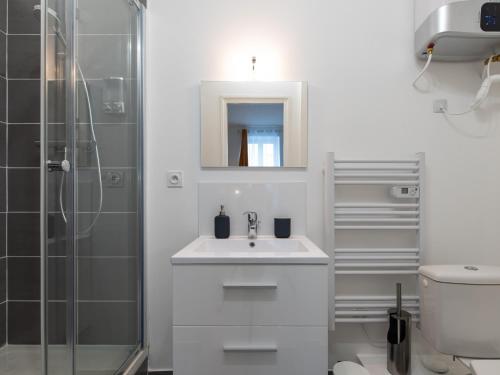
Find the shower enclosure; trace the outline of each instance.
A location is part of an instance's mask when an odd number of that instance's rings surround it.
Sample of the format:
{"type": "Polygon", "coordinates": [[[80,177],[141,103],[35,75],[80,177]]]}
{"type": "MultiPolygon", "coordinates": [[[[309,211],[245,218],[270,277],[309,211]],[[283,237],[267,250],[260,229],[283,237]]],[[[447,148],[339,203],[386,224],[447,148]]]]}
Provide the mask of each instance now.
{"type": "Polygon", "coordinates": [[[0,374],[35,375],[94,375],[134,373],[146,357],[143,282],[143,193],[142,182],[143,76],[142,72],[144,3],[138,0],[0,0],[0,374]]]}

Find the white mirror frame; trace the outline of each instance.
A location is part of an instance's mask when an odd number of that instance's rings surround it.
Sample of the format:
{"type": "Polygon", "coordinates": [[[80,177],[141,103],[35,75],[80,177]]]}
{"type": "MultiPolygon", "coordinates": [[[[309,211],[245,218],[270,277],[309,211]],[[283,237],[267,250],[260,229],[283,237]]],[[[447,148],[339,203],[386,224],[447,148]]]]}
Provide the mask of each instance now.
{"type": "Polygon", "coordinates": [[[283,168],[307,168],[308,156],[308,134],[307,113],[308,103],[306,82],[202,82],[201,87],[201,166],[207,168],[228,168],[228,104],[239,103],[278,103],[284,105],[284,124],[283,128],[284,140],[283,146],[284,158],[283,168]]]}

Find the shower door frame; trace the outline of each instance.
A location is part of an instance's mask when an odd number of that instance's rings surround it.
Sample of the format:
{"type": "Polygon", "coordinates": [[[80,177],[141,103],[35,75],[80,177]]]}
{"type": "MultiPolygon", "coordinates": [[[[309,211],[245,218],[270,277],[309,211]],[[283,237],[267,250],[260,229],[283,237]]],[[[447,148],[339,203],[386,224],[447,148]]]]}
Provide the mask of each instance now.
{"type": "Polygon", "coordinates": [[[47,0],[41,0],[40,3],[40,72],[40,310],[40,317],[41,321],[40,328],[41,352],[41,374],[47,374],[47,351],[48,343],[46,331],[47,311],[48,304],[46,296],[47,284],[47,276],[46,272],[47,264],[47,237],[48,233],[47,226],[47,176],[48,170],[46,161],[47,157],[47,128],[48,122],[46,110],[47,106],[48,87],[47,82],[47,37],[48,33],[47,26],[47,0]]]}
{"type": "MultiPolygon", "coordinates": [[[[75,211],[78,194],[75,169],[77,162],[76,150],[77,140],[75,129],[77,101],[76,38],[77,0],[64,0],[66,7],[66,57],[65,61],[66,103],[65,113],[66,129],[66,143],[71,169],[67,174],[66,182],[66,211],[67,215],[66,250],[67,263],[66,274],[66,342],[67,352],[70,359],[71,373],[76,375],[77,303],[76,299],[77,293],[77,264],[76,260],[78,217],[75,211]]],[[[138,251],[137,304],[138,309],[137,322],[138,343],[137,348],[117,371],[121,374],[133,374],[148,356],[146,314],[146,289],[144,239],[144,128],[145,36],[146,8],[144,3],[133,0],[130,3],[137,7],[136,67],[137,87],[137,205],[138,231],[137,241],[138,251]]],[[[41,375],[50,375],[48,359],[49,346],[48,337],[48,295],[47,291],[48,275],[48,192],[48,128],[49,124],[47,112],[48,96],[47,38],[49,35],[47,17],[49,0],[40,0],[41,11],[40,50],[40,258],[40,283],[41,301],[40,305],[41,371],[41,375]]]]}

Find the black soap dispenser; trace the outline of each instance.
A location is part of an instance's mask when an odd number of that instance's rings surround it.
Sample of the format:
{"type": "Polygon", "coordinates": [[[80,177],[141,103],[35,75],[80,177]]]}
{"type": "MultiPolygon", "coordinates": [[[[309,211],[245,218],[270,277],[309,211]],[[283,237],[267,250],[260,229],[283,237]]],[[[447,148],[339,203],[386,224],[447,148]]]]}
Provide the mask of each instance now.
{"type": "Polygon", "coordinates": [[[225,213],[224,207],[222,204],[221,207],[219,215],[215,217],[214,222],[214,227],[215,237],[218,239],[225,239],[229,238],[230,234],[230,218],[225,213]]]}

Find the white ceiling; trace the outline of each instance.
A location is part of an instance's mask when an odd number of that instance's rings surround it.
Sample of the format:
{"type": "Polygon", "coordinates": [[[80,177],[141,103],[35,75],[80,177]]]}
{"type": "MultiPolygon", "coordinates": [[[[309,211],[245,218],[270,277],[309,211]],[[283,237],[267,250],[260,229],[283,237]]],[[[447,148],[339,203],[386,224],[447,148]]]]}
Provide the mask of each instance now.
{"type": "Polygon", "coordinates": [[[246,126],[250,127],[267,126],[283,126],[284,112],[284,108],[283,104],[275,103],[244,103],[240,104],[228,104],[228,120],[229,126],[246,126]]]}

